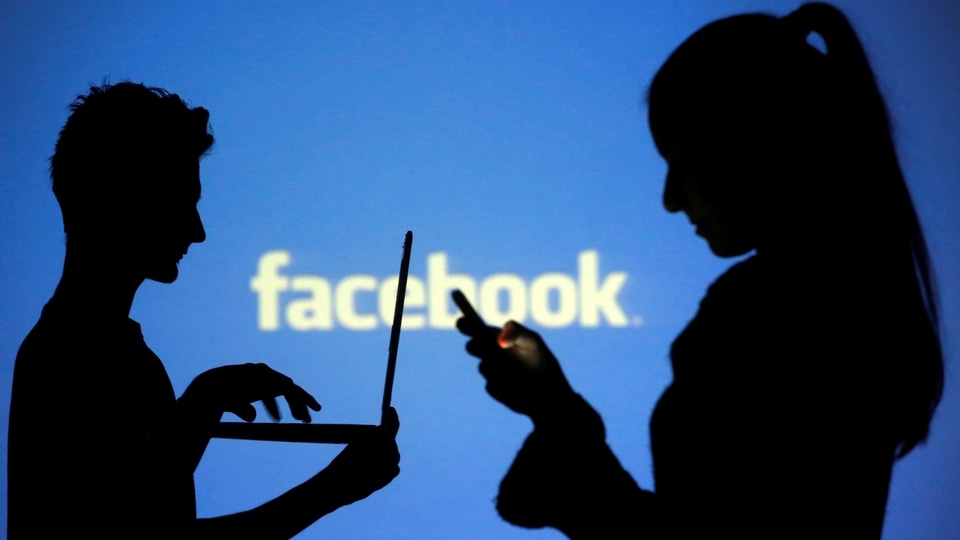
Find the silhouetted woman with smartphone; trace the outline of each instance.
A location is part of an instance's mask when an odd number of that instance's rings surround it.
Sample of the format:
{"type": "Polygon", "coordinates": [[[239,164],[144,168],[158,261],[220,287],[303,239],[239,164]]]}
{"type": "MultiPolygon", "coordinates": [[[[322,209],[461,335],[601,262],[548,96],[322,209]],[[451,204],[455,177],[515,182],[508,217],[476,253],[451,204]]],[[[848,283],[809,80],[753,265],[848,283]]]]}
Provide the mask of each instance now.
{"type": "Polygon", "coordinates": [[[648,92],[649,124],[656,147],[669,166],[662,199],[666,211],[685,214],[718,257],[733,257],[752,253],[713,282],[694,317],[674,342],[670,354],[674,377],[649,420],[655,487],[639,488],[610,451],[599,416],[568,384],[556,360],[538,335],[511,321],[502,330],[483,328],[467,317],[459,321],[460,330],[472,337],[466,349],[479,358],[489,394],[515,411],[532,417],[535,427],[501,485],[496,507],[505,520],[525,527],[554,527],[573,538],[880,538],[893,463],[924,440],[943,387],[943,370],[934,287],[924,239],[895,151],[885,105],[860,42],[843,13],[826,4],[807,4],[785,17],[752,14],[730,17],[707,25],[681,44],[656,74],[648,92]],[[807,43],[812,32],[823,38],[824,52],[807,43]]]}

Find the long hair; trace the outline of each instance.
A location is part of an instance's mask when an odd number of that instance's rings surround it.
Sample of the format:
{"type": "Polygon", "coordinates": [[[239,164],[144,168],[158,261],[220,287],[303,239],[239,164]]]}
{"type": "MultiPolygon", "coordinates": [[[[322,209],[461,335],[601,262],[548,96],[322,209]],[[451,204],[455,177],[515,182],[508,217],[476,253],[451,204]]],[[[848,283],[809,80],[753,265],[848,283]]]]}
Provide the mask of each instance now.
{"type": "Polygon", "coordinates": [[[720,189],[735,191],[772,221],[777,219],[788,235],[817,238],[816,245],[841,262],[844,284],[876,305],[883,299],[904,314],[910,343],[907,353],[885,361],[886,377],[893,382],[895,410],[890,412],[899,458],[927,438],[930,422],[943,392],[943,368],[936,289],[926,243],[896,153],[888,113],[862,45],[844,14],[829,4],[810,3],[783,17],[760,14],[739,15],[710,23],[685,41],[669,58],[655,76],[648,93],[649,121],[655,143],[660,150],[680,146],[695,154],[700,165],[725,172],[720,189]],[[824,52],[807,42],[813,32],[825,42],[824,52]],[[742,170],[745,153],[750,157],[750,171],[742,170]]]}

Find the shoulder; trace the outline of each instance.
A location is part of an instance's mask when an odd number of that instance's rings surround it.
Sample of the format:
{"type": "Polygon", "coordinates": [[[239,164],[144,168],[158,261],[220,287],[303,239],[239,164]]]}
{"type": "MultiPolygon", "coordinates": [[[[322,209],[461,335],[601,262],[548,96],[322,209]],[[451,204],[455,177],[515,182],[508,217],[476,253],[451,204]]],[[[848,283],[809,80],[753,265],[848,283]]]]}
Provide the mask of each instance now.
{"type": "Polygon", "coordinates": [[[770,282],[769,269],[763,267],[762,263],[754,256],[736,263],[716,279],[708,288],[706,294],[700,303],[700,311],[719,305],[729,304],[735,306],[741,304],[745,296],[754,296],[763,284],[770,282]]]}
{"type": "Polygon", "coordinates": [[[693,369],[710,379],[718,377],[751,380],[761,373],[778,378],[792,369],[812,377],[817,377],[845,347],[843,343],[855,341],[853,335],[844,328],[851,309],[861,309],[845,298],[828,271],[817,266],[817,261],[787,261],[754,256],[734,264],[709,287],[694,317],[673,343],[671,357],[675,374],[688,373],[693,369]]]}
{"type": "Polygon", "coordinates": [[[44,309],[39,320],[23,341],[18,351],[14,368],[12,407],[19,403],[31,403],[31,407],[62,409],[76,403],[102,402],[106,406],[112,400],[121,398],[115,383],[127,379],[143,370],[143,365],[151,366],[160,361],[147,362],[155,358],[144,343],[137,324],[126,319],[114,320],[57,306],[52,300],[44,309]]]}
{"type": "Polygon", "coordinates": [[[20,372],[30,372],[50,378],[60,374],[70,377],[82,377],[96,370],[98,362],[91,361],[97,358],[109,358],[111,349],[116,348],[121,341],[128,340],[129,336],[124,337],[122,327],[105,321],[96,317],[90,317],[54,306],[52,301],[44,309],[39,320],[23,341],[17,355],[15,371],[20,372]]]}
{"type": "Polygon", "coordinates": [[[24,379],[31,379],[35,376],[49,376],[59,371],[57,367],[62,362],[64,352],[72,348],[67,344],[73,341],[67,328],[58,317],[53,316],[45,309],[39,320],[24,339],[18,351],[15,365],[14,390],[25,382],[24,379]]]}
{"type": "Polygon", "coordinates": [[[858,320],[872,317],[869,309],[844,286],[844,281],[837,276],[835,268],[828,263],[815,258],[774,258],[754,255],[732,266],[710,286],[700,304],[696,318],[710,318],[712,324],[735,324],[745,329],[751,328],[777,334],[781,332],[808,331],[815,328],[821,333],[850,319],[849,315],[856,313],[858,320]]]}
{"type": "Polygon", "coordinates": [[[726,340],[741,337],[743,333],[757,330],[756,325],[761,320],[760,313],[768,312],[769,292],[771,279],[755,256],[736,263],[713,282],[700,302],[698,310],[674,344],[674,350],[692,345],[717,347],[715,340],[726,340]]]}

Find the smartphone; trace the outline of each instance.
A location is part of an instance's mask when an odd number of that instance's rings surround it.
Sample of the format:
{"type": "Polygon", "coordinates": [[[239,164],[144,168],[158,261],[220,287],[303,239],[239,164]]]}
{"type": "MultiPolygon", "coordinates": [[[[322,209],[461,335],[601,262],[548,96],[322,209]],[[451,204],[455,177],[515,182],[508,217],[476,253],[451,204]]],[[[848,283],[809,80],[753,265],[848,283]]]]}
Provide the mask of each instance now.
{"type": "Polygon", "coordinates": [[[454,302],[464,315],[465,318],[470,322],[470,326],[478,333],[486,329],[487,325],[469,302],[461,290],[457,289],[452,291],[451,295],[454,302]]]}

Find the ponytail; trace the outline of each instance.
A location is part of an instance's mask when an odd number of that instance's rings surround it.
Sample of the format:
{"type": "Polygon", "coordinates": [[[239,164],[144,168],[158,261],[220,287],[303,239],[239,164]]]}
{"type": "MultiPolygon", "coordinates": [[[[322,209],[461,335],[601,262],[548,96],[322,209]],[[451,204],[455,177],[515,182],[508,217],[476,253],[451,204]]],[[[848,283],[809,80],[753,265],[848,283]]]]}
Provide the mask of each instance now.
{"type": "Polygon", "coordinates": [[[931,419],[943,393],[943,362],[939,336],[939,316],[935,281],[926,242],[896,154],[888,112],[863,47],[849,21],[840,10],[826,3],[807,3],[779,20],[789,34],[805,43],[811,33],[820,34],[826,46],[825,59],[831,83],[832,99],[838,100],[831,108],[831,113],[840,117],[841,135],[851,141],[860,141],[856,175],[843,180],[855,183],[847,187],[875,199],[889,221],[891,237],[886,239],[884,251],[889,251],[892,258],[905,260],[916,295],[920,297],[929,325],[925,343],[916,358],[902,359],[915,365],[904,382],[913,387],[907,389],[911,403],[900,414],[902,438],[896,455],[901,458],[927,437],[931,419]]]}

